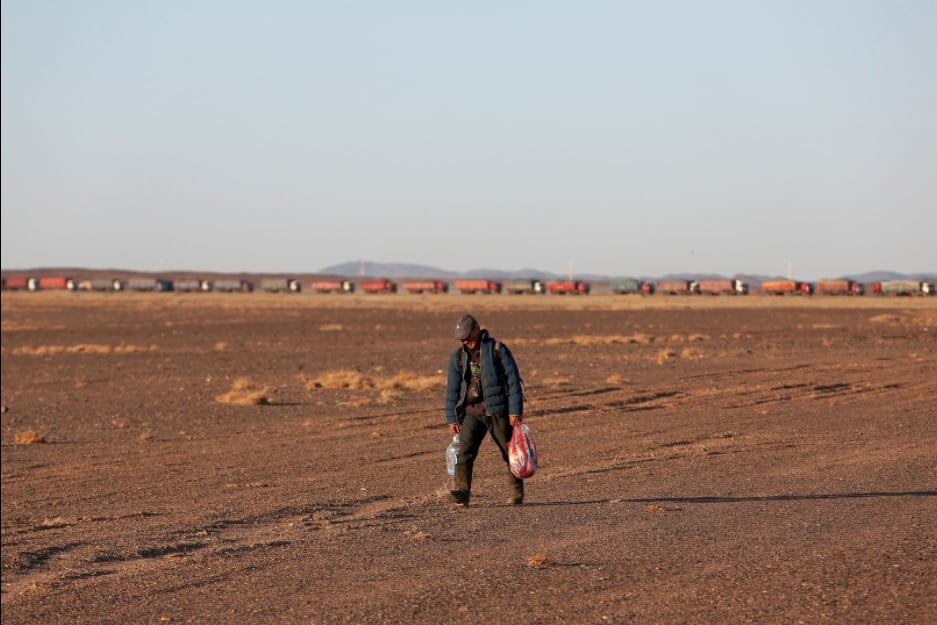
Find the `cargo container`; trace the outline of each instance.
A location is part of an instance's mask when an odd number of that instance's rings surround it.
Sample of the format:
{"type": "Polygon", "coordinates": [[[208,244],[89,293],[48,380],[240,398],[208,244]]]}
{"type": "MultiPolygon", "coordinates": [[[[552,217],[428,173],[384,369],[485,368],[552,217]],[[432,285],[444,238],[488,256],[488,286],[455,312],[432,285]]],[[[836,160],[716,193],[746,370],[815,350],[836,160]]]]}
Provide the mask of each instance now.
{"type": "Polygon", "coordinates": [[[221,280],[216,280],[213,285],[213,290],[221,292],[253,292],[253,283],[247,280],[227,279],[223,279],[221,280]]]}
{"type": "Polygon", "coordinates": [[[590,291],[590,286],[588,283],[580,281],[552,281],[547,283],[546,288],[548,293],[555,294],[588,294],[590,291]]]}
{"type": "Polygon", "coordinates": [[[317,293],[350,293],[354,292],[354,283],[346,280],[318,280],[310,282],[310,289],[317,293]]]}
{"type": "Polygon", "coordinates": [[[660,294],[677,295],[694,294],[699,293],[699,286],[697,282],[689,280],[666,280],[655,283],[655,291],[660,294]]]}
{"type": "Polygon", "coordinates": [[[371,279],[369,280],[363,280],[359,282],[359,286],[362,291],[366,293],[397,293],[397,284],[387,279],[371,279]]]}
{"type": "Polygon", "coordinates": [[[766,294],[783,295],[787,294],[798,295],[809,295],[813,293],[813,287],[807,282],[802,282],[790,280],[772,280],[761,283],[761,291],[766,294]]]}
{"type": "Polygon", "coordinates": [[[265,292],[286,292],[288,293],[301,291],[301,283],[295,279],[289,278],[268,278],[261,280],[261,290],[265,292]]]}
{"type": "Polygon", "coordinates": [[[914,280],[891,280],[878,282],[873,287],[873,292],[880,295],[893,295],[900,296],[923,295],[934,295],[934,286],[932,283],[914,280]]]}
{"type": "Polygon", "coordinates": [[[24,289],[34,291],[39,289],[39,279],[35,278],[21,277],[11,277],[4,280],[3,288],[7,290],[17,290],[24,289]]]}
{"type": "Polygon", "coordinates": [[[39,278],[38,284],[38,288],[42,290],[56,290],[60,289],[75,290],[77,283],[71,278],[59,276],[44,276],[39,278]]]}
{"type": "Polygon", "coordinates": [[[816,294],[843,295],[860,295],[864,294],[864,289],[863,285],[852,280],[846,279],[834,279],[824,278],[817,281],[815,288],[816,294]]]}
{"type": "Polygon", "coordinates": [[[502,283],[484,279],[467,279],[455,281],[455,287],[463,293],[470,294],[478,293],[489,294],[494,294],[502,292],[502,283]]]}
{"type": "Polygon", "coordinates": [[[410,293],[448,293],[448,283],[443,281],[429,280],[404,281],[401,286],[406,291],[410,293]]]}
{"type": "Polygon", "coordinates": [[[630,278],[625,279],[612,280],[609,285],[610,291],[614,294],[652,294],[654,291],[653,284],[641,280],[630,278]]]}
{"type": "Polygon", "coordinates": [[[83,291],[122,291],[125,287],[123,281],[116,279],[108,279],[96,279],[82,280],[77,283],[77,289],[83,291]]]}
{"type": "Polygon", "coordinates": [[[174,290],[174,284],[171,280],[152,278],[133,278],[128,281],[127,285],[130,290],[137,291],[152,291],[165,292],[174,290]]]}
{"type": "Polygon", "coordinates": [[[715,295],[720,294],[743,295],[748,293],[748,285],[737,279],[703,279],[698,282],[698,292],[702,294],[711,294],[715,295]]]}
{"type": "Polygon", "coordinates": [[[196,279],[178,279],[174,281],[174,290],[184,292],[207,292],[212,290],[212,282],[208,280],[196,279]]]}
{"type": "Polygon", "coordinates": [[[516,279],[504,281],[502,287],[503,292],[509,294],[542,294],[546,293],[546,289],[544,283],[539,280],[531,279],[516,279]]]}

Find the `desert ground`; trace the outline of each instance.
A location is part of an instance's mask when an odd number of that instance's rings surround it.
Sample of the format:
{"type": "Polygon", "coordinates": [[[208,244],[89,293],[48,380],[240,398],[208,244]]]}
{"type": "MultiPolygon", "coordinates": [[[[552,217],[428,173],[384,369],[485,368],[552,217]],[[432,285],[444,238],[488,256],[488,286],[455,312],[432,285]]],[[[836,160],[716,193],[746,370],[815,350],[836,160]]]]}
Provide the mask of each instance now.
{"type": "Polygon", "coordinates": [[[303,625],[413,623],[859,624],[931,625],[937,621],[937,298],[373,295],[4,292],[2,296],[2,618],[4,625],[48,624],[267,623],[303,625]],[[528,482],[524,506],[507,505],[506,468],[490,439],[482,446],[470,507],[453,507],[438,496],[448,485],[443,452],[450,439],[441,408],[454,319],[470,311],[514,352],[527,385],[526,421],[539,448],[539,471],[528,482]]]}

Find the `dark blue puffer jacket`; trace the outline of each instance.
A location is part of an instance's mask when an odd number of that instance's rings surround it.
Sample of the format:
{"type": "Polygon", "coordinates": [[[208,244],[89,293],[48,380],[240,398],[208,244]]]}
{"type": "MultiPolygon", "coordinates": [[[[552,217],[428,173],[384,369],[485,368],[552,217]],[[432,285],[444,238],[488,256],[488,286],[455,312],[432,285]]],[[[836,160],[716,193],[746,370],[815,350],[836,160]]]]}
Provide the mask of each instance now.
{"type": "MultiPolygon", "coordinates": [[[[490,337],[487,330],[481,330],[479,337],[481,369],[487,413],[491,415],[523,415],[523,392],[521,378],[513,356],[507,347],[490,337]]],[[[445,412],[447,423],[461,423],[465,413],[466,394],[471,375],[468,366],[469,353],[466,347],[462,346],[451,355],[448,371],[445,405],[445,412]]]]}

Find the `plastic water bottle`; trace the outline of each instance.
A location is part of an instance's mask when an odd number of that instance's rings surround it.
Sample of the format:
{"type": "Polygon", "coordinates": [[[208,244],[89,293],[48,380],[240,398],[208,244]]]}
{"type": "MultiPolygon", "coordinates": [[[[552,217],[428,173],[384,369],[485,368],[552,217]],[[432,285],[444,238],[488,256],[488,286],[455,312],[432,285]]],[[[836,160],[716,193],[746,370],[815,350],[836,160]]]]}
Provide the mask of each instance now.
{"type": "Polygon", "coordinates": [[[451,477],[455,475],[455,467],[457,460],[457,456],[460,450],[460,444],[459,435],[455,434],[451,442],[447,447],[445,453],[448,473],[451,477]]]}

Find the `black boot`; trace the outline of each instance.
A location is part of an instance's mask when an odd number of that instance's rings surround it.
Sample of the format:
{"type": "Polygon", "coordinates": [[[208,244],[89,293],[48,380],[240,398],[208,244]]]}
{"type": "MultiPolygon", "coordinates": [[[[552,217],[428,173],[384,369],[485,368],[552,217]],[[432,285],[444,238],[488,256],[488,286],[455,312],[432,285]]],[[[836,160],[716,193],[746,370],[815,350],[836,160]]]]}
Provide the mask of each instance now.
{"type": "Polygon", "coordinates": [[[468,506],[470,497],[472,477],[472,467],[464,464],[457,464],[455,467],[455,472],[453,488],[449,493],[449,502],[464,506],[468,506]]]}
{"type": "Polygon", "coordinates": [[[516,505],[523,504],[524,496],[524,480],[516,477],[509,469],[509,482],[511,489],[511,496],[508,500],[508,503],[516,505]]]}

